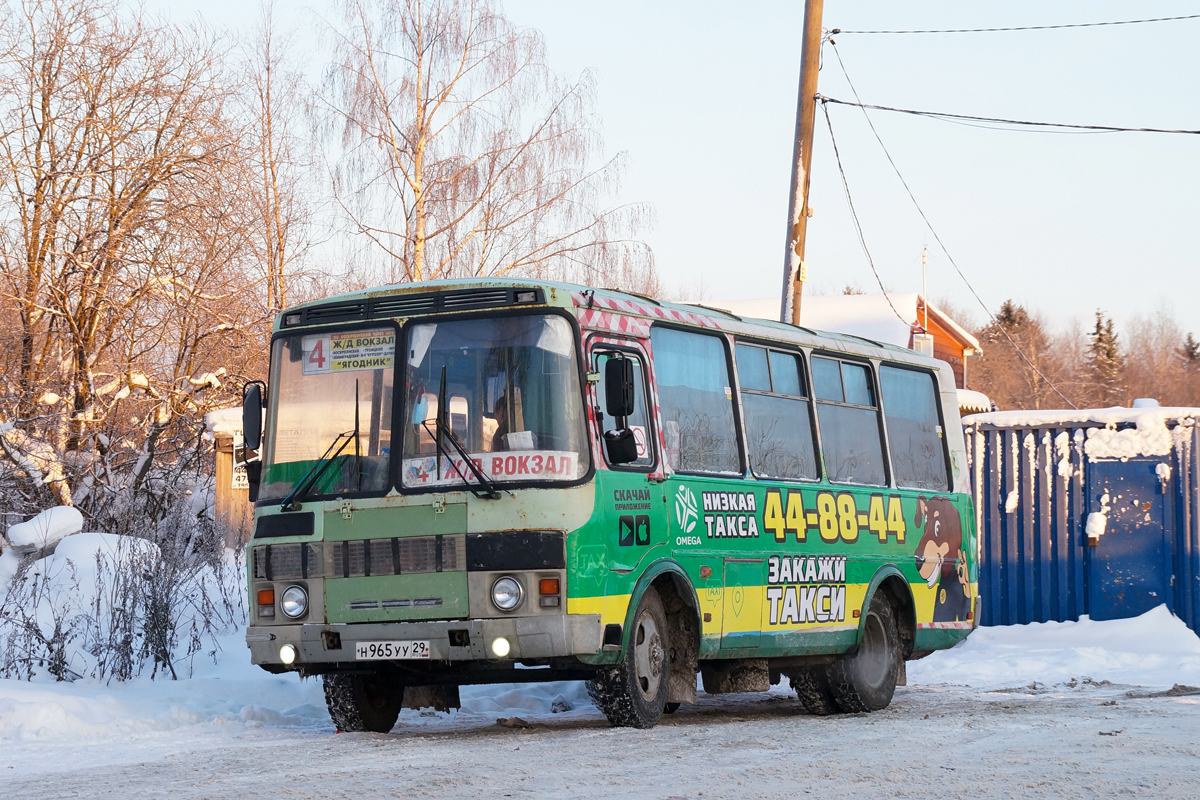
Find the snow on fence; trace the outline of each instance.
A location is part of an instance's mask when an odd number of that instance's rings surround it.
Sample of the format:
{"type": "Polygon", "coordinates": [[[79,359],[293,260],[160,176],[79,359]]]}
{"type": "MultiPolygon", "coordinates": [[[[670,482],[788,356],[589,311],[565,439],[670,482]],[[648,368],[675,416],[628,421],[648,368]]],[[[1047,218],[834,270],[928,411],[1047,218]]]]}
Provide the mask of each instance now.
{"type": "Polygon", "coordinates": [[[980,618],[983,625],[1074,620],[1085,614],[1094,619],[1132,618],[1163,603],[1194,630],[1200,625],[1200,516],[1196,509],[1200,480],[1200,451],[1196,448],[1200,408],[1137,407],[1064,411],[1010,411],[972,415],[964,419],[980,540],[980,618]]]}

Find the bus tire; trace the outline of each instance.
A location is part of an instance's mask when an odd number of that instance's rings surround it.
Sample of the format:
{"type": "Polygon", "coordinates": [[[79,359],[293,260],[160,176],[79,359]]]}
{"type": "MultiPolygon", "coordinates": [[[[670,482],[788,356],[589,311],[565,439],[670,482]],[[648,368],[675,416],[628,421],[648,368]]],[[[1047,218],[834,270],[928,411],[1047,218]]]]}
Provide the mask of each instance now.
{"type": "Polygon", "coordinates": [[[648,588],[642,596],[634,616],[624,656],[620,664],[602,671],[586,683],[589,696],[614,727],[653,728],[660,720],[665,710],[670,671],[668,629],[665,611],[656,589],[648,588]]]}
{"type": "Polygon", "coordinates": [[[796,692],[800,703],[809,714],[821,716],[825,716],[837,713],[841,710],[831,690],[826,673],[827,669],[823,666],[814,668],[802,668],[789,673],[791,686],[796,692]]]}
{"type": "Polygon", "coordinates": [[[328,711],[339,732],[368,732],[387,733],[394,727],[403,703],[403,687],[387,684],[380,674],[362,675],[334,674],[323,675],[324,691],[328,711]]]}
{"type": "Polygon", "coordinates": [[[895,692],[902,655],[895,611],[885,593],[877,591],[865,615],[862,641],[855,653],[841,655],[828,669],[828,679],[833,695],[842,711],[851,713],[881,710],[889,704],[895,692]]]}

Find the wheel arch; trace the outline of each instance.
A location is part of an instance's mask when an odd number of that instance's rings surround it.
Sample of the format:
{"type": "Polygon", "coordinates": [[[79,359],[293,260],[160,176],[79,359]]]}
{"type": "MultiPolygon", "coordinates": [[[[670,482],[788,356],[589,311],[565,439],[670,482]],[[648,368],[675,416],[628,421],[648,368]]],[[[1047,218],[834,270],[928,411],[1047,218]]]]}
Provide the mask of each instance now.
{"type": "Polygon", "coordinates": [[[915,641],[916,625],[916,616],[915,601],[907,580],[895,564],[887,564],[877,571],[869,584],[859,616],[855,645],[856,649],[863,640],[866,612],[877,594],[882,592],[889,601],[895,610],[903,655],[907,659],[912,653],[915,641]]]}
{"type": "Polygon", "coordinates": [[[691,621],[697,647],[699,643],[700,627],[700,614],[698,598],[690,578],[682,566],[670,559],[661,559],[649,565],[635,584],[626,613],[622,634],[623,649],[628,643],[628,637],[636,610],[645,591],[652,587],[658,591],[669,616],[673,616],[685,611],[684,616],[691,621]],[[678,601],[672,604],[671,597],[678,601]]]}

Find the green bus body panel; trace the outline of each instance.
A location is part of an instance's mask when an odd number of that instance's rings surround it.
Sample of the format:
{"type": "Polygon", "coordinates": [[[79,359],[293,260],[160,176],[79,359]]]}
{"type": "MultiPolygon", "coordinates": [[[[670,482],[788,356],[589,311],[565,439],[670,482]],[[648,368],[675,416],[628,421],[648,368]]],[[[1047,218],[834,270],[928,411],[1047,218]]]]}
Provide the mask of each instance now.
{"type": "Polygon", "coordinates": [[[461,534],[467,531],[467,507],[465,503],[446,503],[438,513],[432,505],[419,505],[392,507],[355,509],[348,520],[337,510],[327,511],[324,515],[324,541],[340,541],[445,534],[461,534]]]}
{"type": "MultiPolygon", "coordinates": [[[[327,578],[324,584],[328,622],[367,622],[465,618],[468,614],[468,581],[466,571],[340,578],[327,578]],[[441,604],[420,606],[416,605],[382,608],[382,601],[405,600],[412,602],[439,599],[441,604]],[[381,601],[378,609],[350,609],[350,602],[381,601]]],[[[328,542],[411,536],[464,533],[467,526],[466,503],[447,503],[439,513],[432,505],[422,505],[356,509],[347,520],[338,509],[324,513],[324,540],[328,542]]]]}
{"type": "Polygon", "coordinates": [[[326,579],[324,583],[326,613],[329,623],[375,622],[465,618],[468,614],[468,584],[466,571],[452,572],[326,579]],[[421,600],[441,600],[439,604],[385,608],[381,604],[389,600],[407,600],[414,603],[421,600]],[[379,607],[371,609],[351,609],[351,602],[380,601],[379,607]]]}
{"type": "MultiPolygon", "coordinates": [[[[969,496],[955,493],[701,476],[672,475],[664,482],[649,481],[644,473],[601,470],[596,473],[596,505],[591,519],[568,537],[568,610],[574,613],[601,613],[604,624],[621,623],[626,635],[641,594],[668,562],[685,577],[694,594],[701,627],[701,658],[773,657],[835,653],[855,647],[861,638],[862,615],[882,581],[893,575],[907,584],[918,625],[916,649],[951,646],[969,634],[977,577],[974,517],[969,496]],[[932,586],[918,572],[916,557],[924,542],[967,554],[969,586],[943,577],[932,586]]],[[[610,663],[610,655],[600,653],[591,663],[610,663]]],[[[950,563],[959,554],[946,552],[950,563]]]]}
{"type": "Polygon", "coordinates": [[[914,650],[935,650],[951,648],[965,638],[968,632],[959,630],[923,629],[918,629],[914,646],[914,650]]]}

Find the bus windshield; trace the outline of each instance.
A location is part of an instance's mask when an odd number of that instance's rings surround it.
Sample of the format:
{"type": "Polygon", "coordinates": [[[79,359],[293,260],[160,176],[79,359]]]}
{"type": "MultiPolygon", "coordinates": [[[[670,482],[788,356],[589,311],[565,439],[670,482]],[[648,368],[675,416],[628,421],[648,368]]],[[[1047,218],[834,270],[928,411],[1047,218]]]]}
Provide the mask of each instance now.
{"type": "Polygon", "coordinates": [[[408,488],[478,482],[456,449],[447,445],[439,457],[435,432],[443,375],[445,380],[446,424],[482,473],[496,483],[573,481],[588,473],[589,461],[575,336],[571,325],[562,316],[541,314],[413,324],[407,331],[405,417],[401,485],[408,488]]]}
{"type": "Polygon", "coordinates": [[[392,399],[395,370],[396,330],[391,327],[376,327],[335,332],[303,333],[277,338],[273,344],[269,423],[259,501],[282,500],[311,471],[321,474],[307,494],[320,495],[383,492],[391,485],[388,472],[392,425],[392,399]],[[332,460],[328,465],[317,465],[327,450],[332,460]]]}

